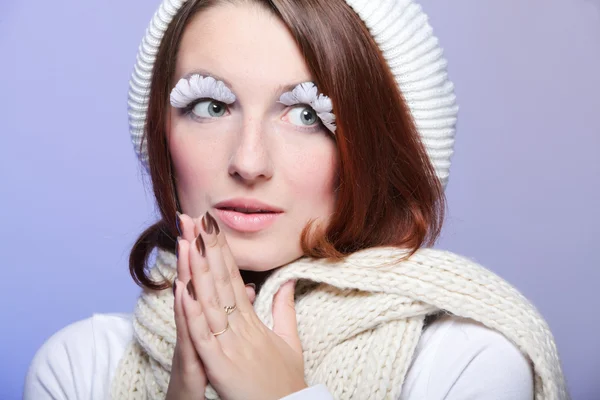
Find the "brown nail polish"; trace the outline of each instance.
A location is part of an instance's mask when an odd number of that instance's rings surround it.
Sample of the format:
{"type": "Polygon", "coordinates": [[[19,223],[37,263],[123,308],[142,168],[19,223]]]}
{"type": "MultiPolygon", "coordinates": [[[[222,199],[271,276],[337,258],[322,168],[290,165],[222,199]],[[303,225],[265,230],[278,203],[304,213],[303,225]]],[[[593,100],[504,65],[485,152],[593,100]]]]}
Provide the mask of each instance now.
{"type": "Polygon", "coordinates": [[[200,254],[204,257],[205,255],[206,250],[205,249],[205,244],[201,235],[199,234],[196,238],[196,246],[200,254]]]}
{"type": "Polygon", "coordinates": [[[173,295],[175,295],[176,289],[176,280],[174,280],[172,286],[173,295]]]}
{"type": "Polygon", "coordinates": [[[176,213],[176,226],[179,236],[183,235],[182,234],[181,225],[182,225],[181,220],[181,212],[180,214],[178,210],[176,213]]]}
{"type": "Polygon", "coordinates": [[[187,285],[187,289],[190,296],[195,300],[197,299],[195,292],[195,290],[192,281],[190,280],[187,285]]]}
{"type": "Polygon", "coordinates": [[[203,230],[208,234],[210,234],[212,233],[214,228],[213,227],[211,222],[208,217],[209,215],[207,211],[203,216],[201,222],[203,230]]]}
{"type": "MultiPolygon", "coordinates": [[[[220,233],[220,229],[218,224],[216,220],[211,214],[207,212],[206,214],[207,214],[209,221],[209,222],[215,230],[217,232],[214,234],[218,235],[220,233]]],[[[212,229],[211,230],[212,232],[212,229]]]]}

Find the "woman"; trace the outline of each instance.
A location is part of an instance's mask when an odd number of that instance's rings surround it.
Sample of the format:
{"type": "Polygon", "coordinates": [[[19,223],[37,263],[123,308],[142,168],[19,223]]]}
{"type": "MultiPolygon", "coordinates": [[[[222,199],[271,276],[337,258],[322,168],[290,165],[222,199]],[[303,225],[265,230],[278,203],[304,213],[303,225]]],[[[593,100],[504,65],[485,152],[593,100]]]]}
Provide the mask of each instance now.
{"type": "Polygon", "coordinates": [[[130,86],[130,128],[138,156],[150,174],[162,219],[142,233],[129,256],[132,276],[144,289],[133,316],[98,315],[67,327],[49,339],[33,360],[26,384],[25,399],[147,399],[347,399],[566,399],[567,394],[554,342],[545,322],[515,289],[479,265],[451,253],[430,249],[441,229],[456,113],[452,85],[446,78],[444,59],[421,9],[410,1],[274,0],[270,1],[164,0],[142,44],[130,86]],[[155,248],[159,249],[153,265],[148,259],[155,248]]]}

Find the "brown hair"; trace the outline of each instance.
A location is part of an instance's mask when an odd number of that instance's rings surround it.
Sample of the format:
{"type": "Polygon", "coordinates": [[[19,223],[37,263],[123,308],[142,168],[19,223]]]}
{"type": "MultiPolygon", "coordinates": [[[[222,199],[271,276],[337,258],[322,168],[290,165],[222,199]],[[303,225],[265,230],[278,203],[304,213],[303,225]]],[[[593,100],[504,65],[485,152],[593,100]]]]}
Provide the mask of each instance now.
{"type": "MultiPolygon", "coordinates": [[[[433,245],[440,234],[446,205],[443,190],[423,146],[408,107],[380,50],[361,19],[344,0],[245,0],[266,6],[287,25],[303,54],[317,86],[332,99],[337,125],[336,136],[339,164],[336,209],[325,229],[311,229],[310,225],[304,229],[301,239],[303,251],[310,257],[339,259],[360,249],[379,246],[394,246],[410,249],[409,257],[423,245],[433,245]]],[[[147,144],[149,159],[149,170],[155,196],[162,219],[144,231],[133,246],[129,262],[130,273],[138,285],[154,289],[164,289],[169,285],[164,282],[154,282],[145,273],[150,254],[155,247],[173,251],[177,234],[175,218],[178,202],[165,130],[169,95],[175,68],[179,44],[185,28],[197,12],[220,3],[235,3],[235,0],[188,0],[181,8],[167,29],[159,49],[154,66],[144,138],[147,144]]]]}

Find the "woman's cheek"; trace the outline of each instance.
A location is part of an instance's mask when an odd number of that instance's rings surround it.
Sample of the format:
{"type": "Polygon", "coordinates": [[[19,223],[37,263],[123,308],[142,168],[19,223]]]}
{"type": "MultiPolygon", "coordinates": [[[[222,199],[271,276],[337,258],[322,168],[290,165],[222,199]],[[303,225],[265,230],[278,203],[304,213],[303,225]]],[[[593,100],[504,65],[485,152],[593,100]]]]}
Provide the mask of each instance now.
{"type": "Polygon", "coordinates": [[[199,140],[197,135],[181,134],[174,136],[170,144],[170,148],[177,182],[177,189],[180,202],[184,210],[193,215],[201,213],[207,206],[206,201],[207,195],[216,184],[215,180],[222,175],[222,171],[228,167],[222,163],[223,151],[217,147],[222,147],[223,142],[208,140],[199,140]]]}
{"type": "Polygon", "coordinates": [[[321,202],[332,199],[336,178],[337,162],[333,148],[326,148],[318,152],[304,156],[302,161],[297,164],[303,166],[300,168],[293,168],[289,171],[293,176],[293,184],[296,189],[295,191],[297,196],[306,198],[315,202],[321,202]]]}

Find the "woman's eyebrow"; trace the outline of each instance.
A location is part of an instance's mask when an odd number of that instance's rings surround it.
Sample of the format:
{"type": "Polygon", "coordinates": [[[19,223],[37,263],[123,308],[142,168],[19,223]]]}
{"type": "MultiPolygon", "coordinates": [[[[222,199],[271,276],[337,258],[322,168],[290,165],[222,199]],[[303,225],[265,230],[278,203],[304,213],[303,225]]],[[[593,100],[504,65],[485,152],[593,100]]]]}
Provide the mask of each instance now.
{"type": "Polygon", "coordinates": [[[305,79],[297,81],[297,82],[285,85],[279,85],[275,88],[274,93],[276,95],[280,95],[291,91],[295,88],[302,83],[309,82],[313,81],[309,78],[310,79],[305,79]]]}

